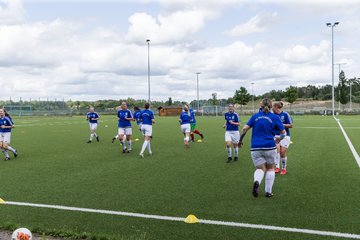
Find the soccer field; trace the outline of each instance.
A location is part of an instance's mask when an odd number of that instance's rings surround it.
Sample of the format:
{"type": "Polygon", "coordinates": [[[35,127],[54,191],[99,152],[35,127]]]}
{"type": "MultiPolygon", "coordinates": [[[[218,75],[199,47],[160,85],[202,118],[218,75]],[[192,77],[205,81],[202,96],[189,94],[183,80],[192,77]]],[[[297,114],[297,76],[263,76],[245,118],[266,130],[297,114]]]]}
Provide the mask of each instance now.
{"type": "MultiPolygon", "coordinates": [[[[13,131],[11,146],[19,150],[19,158],[0,162],[0,198],[9,201],[46,204],[169,216],[185,218],[190,213],[202,219],[347,233],[360,235],[360,170],[337,123],[332,117],[310,116],[294,116],[294,127],[291,132],[293,142],[288,152],[288,174],[284,176],[276,175],[273,199],[264,198],[263,183],[259,198],[255,199],[251,194],[254,168],[250,156],[250,133],[246,136],[243,147],[240,151],[239,162],[225,164],[227,158],[224,141],[223,117],[198,117],[198,129],[204,132],[205,138],[202,143],[192,143],[190,149],[184,149],[183,140],[177,118],[156,118],[153,132],[154,138],[152,142],[153,155],[140,159],[139,154],[143,141],[138,130],[133,128],[134,138],[141,138],[138,142],[133,141],[133,153],[122,154],[119,142],[111,144],[111,139],[117,132],[117,116],[102,116],[98,130],[100,141],[86,144],[89,136],[88,124],[83,117],[35,118],[13,118],[17,126],[13,131]]],[[[345,239],[336,237],[237,227],[196,224],[101,214],[7,205],[0,205],[0,228],[27,227],[34,231],[66,236],[90,236],[95,239],[268,239],[345,239]]],[[[358,153],[360,153],[360,116],[340,117],[341,122],[358,153]]],[[[247,117],[242,117],[242,124],[246,123],[247,117]]]]}

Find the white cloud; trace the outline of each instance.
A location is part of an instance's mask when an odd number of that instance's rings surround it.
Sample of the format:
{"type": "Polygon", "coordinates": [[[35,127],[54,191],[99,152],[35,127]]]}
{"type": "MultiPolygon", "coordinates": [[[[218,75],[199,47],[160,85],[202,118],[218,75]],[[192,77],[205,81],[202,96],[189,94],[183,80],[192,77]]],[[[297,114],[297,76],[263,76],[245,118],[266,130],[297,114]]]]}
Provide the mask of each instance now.
{"type": "Polygon", "coordinates": [[[236,26],[230,30],[225,32],[225,35],[236,37],[244,36],[249,35],[255,33],[261,33],[267,30],[268,27],[272,26],[277,19],[277,14],[278,13],[275,12],[271,13],[260,13],[253,17],[247,22],[236,26]]]}
{"type": "Polygon", "coordinates": [[[23,21],[24,17],[24,10],[23,5],[21,0],[0,0],[0,25],[5,24],[15,24],[23,21]]]}
{"type": "Polygon", "coordinates": [[[294,63],[304,63],[319,64],[323,64],[327,62],[328,58],[327,51],[330,49],[331,45],[328,41],[321,41],[319,45],[313,45],[309,47],[307,47],[303,45],[297,45],[293,47],[289,48],[285,50],[284,58],[287,62],[294,63]]]}

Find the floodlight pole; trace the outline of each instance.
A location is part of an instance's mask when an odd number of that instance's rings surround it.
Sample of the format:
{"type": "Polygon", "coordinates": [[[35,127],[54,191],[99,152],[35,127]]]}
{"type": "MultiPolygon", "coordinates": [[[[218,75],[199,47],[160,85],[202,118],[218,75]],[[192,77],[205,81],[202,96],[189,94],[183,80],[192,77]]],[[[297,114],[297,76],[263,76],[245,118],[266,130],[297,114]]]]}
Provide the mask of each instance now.
{"type": "Polygon", "coordinates": [[[336,22],[332,24],[330,23],[326,23],[327,27],[331,27],[332,29],[332,112],[333,118],[335,115],[334,98],[334,27],[338,25],[339,23],[340,22],[336,22]]]}
{"type": "Polygon", "coordinates": [[[352,111],[352,80],[349,80],[350,90],[350,111],[352,111]]]}
{"type": "Polygon", "coordinates": [[[200,107],[199,100],[199,74],[201,74],[201,72],[198,72],[196,73],[197,77],[197,111],[198,113],[200,109],[199,105],[200,107]]]}
{"type": "Polygon", "coordinates": [[[252,87],[252,101],[253,113],[255,113],[254,97],[254,82],[251,83],[252,87]]]}
{"type": "Polygon", "coordinates": [[[150,103],[150,39],[148,39],[146,40],[148,47],[148,103],[150,103]]]}

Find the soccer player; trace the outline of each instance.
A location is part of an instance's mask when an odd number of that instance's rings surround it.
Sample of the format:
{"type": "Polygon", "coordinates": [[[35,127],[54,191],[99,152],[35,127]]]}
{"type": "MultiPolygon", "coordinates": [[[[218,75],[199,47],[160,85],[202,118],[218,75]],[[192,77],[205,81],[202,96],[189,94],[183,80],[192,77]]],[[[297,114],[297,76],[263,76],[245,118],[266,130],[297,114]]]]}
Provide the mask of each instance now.
{"type": "Polygon", "coordinates": [[[141,121],[141,113],[142,113],[140,108],[136,106],[134,107],[134,111],[133,115],[139,130],[139,131],[143,131],[141,129],[142,122],[141,121]]]}
{"type": "Polygon", "coordinates": [[[184,143],[186,148],[189,148],[190,133],[191,131],[190,126],[191,118],[191,114],[187,105],[184,105],[183,110],[179,118],[179,122],[181,126],[181,131],[184,135],[184,143]]]}
{"type": "Polygon", "coordinates": [[[142,124],[141,125],[141,130],[144,136],[144,141],[140,154],[139,154],[141,158],[144,158],[144,152],[146,148],[147,148],[150,155],[152,155],[151,147],[150,143],[152,135],[152,125],[155,124],[154,115],[152,111],[148,109],[150,107],[149,103],[146,103],[144,107],[146,109],[142,111],[141,112],[140,119],[142,124]]]}
{"type": "Polygon", "coordinates": [[[99,114],[94,111],[94,107],[92,106],[89,107],[89,111],[86,115],[86,119],[89,121],[90,131],[90,138],[88,142],[86,143],[92,143],[93,136],[94,137],[95,137],[98,143],[99,141],[99,137],[96,133],[97,128],[98,124],[99,114]]]}
{"type": "Polygon", "coordinates": [[[6,112],[4,108],[0,108],[0,147],[5,157],[5,161],[10,160],[10,157],[7,151],[8,150],[12,151],[15,158],[18,155],[16,150],[9,146],[11,138],[11,129],[15,127],[15,126],[9,114],[7,113],[6,112]]]}
{"type": "Polygon", "coordinates": [[[196,129],[196,123],[195,112],[188,106],[190,105],[187,105],[189,109],[191,118],[190,124],[191,130],[190,134],[191,140],[191,142],[194,142],[194,133],[198,135],[203,139],[204,137],[204,135],[196,129]]]}
{"type": "Polygon", "coordinates": [[[243,144],[242,140],[249,129],[252,128],[251,151],[251,156],[256,169],[254,173],[254,181],[252,191],[253,197],[258,197],[260,184],[266,173],[265,180],[265,196],[269,198],[273,196],[272,188],[274,183],[275,177],[274,166],[277,154],[276,147],[276,143],[282,140],[286,135],[285,129],[278,116],[270,112],[272,107],[272,103],[270,99],[263,99],[261,103],[261,111],[253,115],[243,128],[239,143],[240,148],[243,144]],[[276,131],[280,131],[280,137],[274,140],[275,134],[276,131]]]}
{"type": "Polygon", "coordinates": [[[225,115],[225,122],[223,126],[226,130],[225,135],[225,140],[227,152],[228,156],[227,163],[229,163],[233,160],[232,157],[232,151],[231,147],[235,148],[234,149],[234,161],[238,161],[238,144],[240,139],[239,128],[240,124],[240,120],[238,114],[234,112],[234,105],[229,103],[228,107],[228,111],[225,115]]]}
{"type": "MultiPolygon", "coordinates": [[[[284,128],[285,128],[286,134],[285,138],[280,141],[277,145],[277,153],[275,173],[276,173],[280,172],[281,175],[285,175],[287,171],[286,172],[287,158],[287,149],[289,148],[290,144],[290,128],[293,128],[293,122],[291,117],[288,112],[282,111],[283,106],[283,102],[276,102],[275,104],[274,102],[272,109],[274,114],[276,114],[280,119],[283,124],[284,128]],[[280,161],[281,159],[282,166],[281,173],[280,171],[280,161]]],[[[274,137],[279,137],[280,133],[279,131],[276,131],[276,136],[274,137]]]]}
{"type": "Polygon", "coordinates": [[[132,149],[132,140],[131,142],[132,130],[131,121],[135,121],[131,112],[127,107],[127,103],[125,101],[121,103],[121,108],[118,112],[118,138],[123,148],[123,153],[128,152],[126,153],[130,153],[132,149]],[[128,146],[126,146],[126,145],[126,140],[128,144],[128,146]]]}

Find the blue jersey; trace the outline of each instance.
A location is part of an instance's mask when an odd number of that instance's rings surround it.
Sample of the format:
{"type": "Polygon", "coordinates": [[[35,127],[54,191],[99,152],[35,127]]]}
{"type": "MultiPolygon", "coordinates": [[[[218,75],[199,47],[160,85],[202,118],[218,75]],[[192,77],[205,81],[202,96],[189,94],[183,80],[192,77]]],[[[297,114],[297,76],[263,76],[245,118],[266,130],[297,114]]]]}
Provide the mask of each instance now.
{"type": "Polygon", "coordinates": [[[98,118],[99,118],[99,115],[95,112],[88,112],[86,115],[86,117],[90,123],[98,123],[98,120],[93,120],[91,119],[98,118]]]}
{"type": "Polygon", "coordinates": [[[136,110],[138,111],[135,111],[133,115],[135,120],[136,120],[137,125],[141,124],[141,110],[136,110]]]}
{"type": "Polygon", "coordinates": [[[142,124],[145,125],[152,125],[152,120],[154,119],[154,115],[152,111],[147,109],[146,109],[142,111],[141,110],[141,114],[142,124]]]}
{"type": "Polygon", "coordinates": [[[190,116],[191,118],[190,123],[192,124],[196,124],[196,120],[194,111],[193,110],[193,109],[188,110],[190,111],[190,116]]]}
{"type": "Polygon", "coordinates": [[[190,124],[191,118],[191,116],[187,113],[189,112],[183,111],[180,116],[181,121],[181,125],[188,124],[190,124]]]}
{"type": "MultiPolygon", "coordinates": [[[[14,124],[11,118],[6,116],[3,118],[0,117],[0,126],[13,126],[14,124]]],[[[0,132],[11,132],[11,128],[0,128],[0,132]]]]}
{"type": "Polygon", "coordinates": [[[252,151],[261,150],[269,150],[276,149],[276,144],[274,138],[276,134],[276,131],[280,131],[284,130],[284,127],[280,120],[278,116],[270,112],[268,113],[260,112],[253,115],[250,119],[247,124],[248,126],[253,128],[252,132],[251,149],[252,151]]]}
{"type": "Polygon", "coordinates": [[[240,120],[237,113],[233,112],[234,113],[227,112],[226,114],[225,112],[226,127],[226,131],[238,131],[239,129],[237,125],[231,124],[230,125],[230,121],[236,122],[239,123],[240,121],[240,120]]]}
{"type": "Polygon", "coordinates": [[[118,116],[119,120],[118,123],[118,127],[121,128],[131,127],[131,124],[130,120],[125,119],[128,118],[133,118],[133,116],[130,110],[126,109],[128,110],[119,110],[118,112],[118,116]]]}
{"type": "MultiPolygon", "coordinates": [[[[293,123],[292,119],[288,113],[283,111],[281,113],[277,114],[276,114],[280,119],[283,124],[291,124],[293,123]]],[[[285,128],[286,132],[286,135],[289,136],[290,136],[290,130],[289,128],[285,128]]],[[[276,135],[280,135],[280,131],[276,131],[276,135]]]]}

